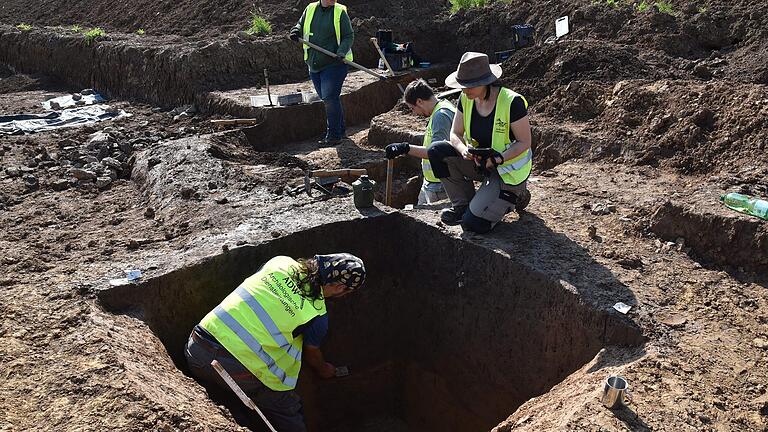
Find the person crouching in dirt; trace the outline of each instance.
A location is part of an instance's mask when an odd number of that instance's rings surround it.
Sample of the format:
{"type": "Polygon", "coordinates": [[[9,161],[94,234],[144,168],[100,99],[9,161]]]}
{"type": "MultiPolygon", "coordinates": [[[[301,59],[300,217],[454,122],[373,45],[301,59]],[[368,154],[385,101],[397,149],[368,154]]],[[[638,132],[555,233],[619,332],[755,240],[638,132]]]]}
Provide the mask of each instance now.
{"type": "Polygon", "coordinates": [[[403,99],[412,112],[417,115],[429,118],[425,132],[422,146],[411,145],[407,143],[394,143],[385,147],[386,158],[391,159],[404,154],[421,158],[424,181],[418,197],[417,205],[430,204],[448,198],[439,179],[434,176],[428,158],[427,151],[433,142],[446,141],[450,140],[450,134],[456,108],[447,100],[439,101],[436,97],[432,88],[421,78],[410,83],[405,89],[403,99]]]}
{"type": "Polygon", "coordinates": [[[317,143],[322,147],[334,146],[340,143],[346,136],[344,113],[340,97],[342,86],[349,70],[343,59],[353,61],[352,47],[354,39],[354,34],[346,6],[338,3],[334,0],[321,0],[309,3],[298,22],[292,29],[289,36],[291,40],[297,41],[301,38],[329,51],[336,55],[332,57],[303,44],[304,59],[309,69],[309,74],[318,95],[325,105],[327,125],[326,135],[317,143]]]}
{"type": "MultiPolygon", "coordinates": [[[[262,411],[276,429],[281,432],[306,432],[301,401],[295,390],[303,358],[323,379],[335,376],[335,367],[326,361],[319,347],[328,329],[326,299],[341,297],[360,288],[365,280],[365,267],[361,259],[346,252],[296,260],[281,255],[270,260],[256,273],[248,278],[195,326],[185,347],[185,353],[191,374],[217,395],[231,400],[234,394],[210,364],[216,359],[262,411]]],[[[250,419],[254,425],[261,421],[254,412],[250,419]]],[[[233,412],[238,421],[242,421],[237,412],[233,412]]]]}
{"type": "Polygon", "coordinates": [[[461,225],[464,231],[483,233],[490,231],[513,208],[520,212],[528,205],[531,197],[526,185],[532,167],[531,131],[527,110],[528,104],[523,96],[496,84],[502,73],[500,65],[490,65],[487,55],[469,51],[462,56],[458,69],[445,79],[447,87],[463,89],[453,123],[450,140],[434,143],[427,152],[433,173],[442,183],[453,206],[440,214],[442,222],[449,225],[461,225]],[[484,149],[485,155],[472,155],[477,149],[484,149]],[[480,188],[475,192],[474,180],[482,182],[480,188]]]}

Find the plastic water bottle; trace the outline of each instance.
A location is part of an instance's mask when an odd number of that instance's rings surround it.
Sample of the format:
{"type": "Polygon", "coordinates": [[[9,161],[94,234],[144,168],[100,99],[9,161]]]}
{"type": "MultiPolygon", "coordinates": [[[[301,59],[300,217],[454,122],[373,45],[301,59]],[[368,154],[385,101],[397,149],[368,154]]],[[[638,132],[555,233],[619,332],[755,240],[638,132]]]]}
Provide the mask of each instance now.
{"type": "Polygon", "coordinates": [[[724,195],[720,195],[720,200],[723,204],[732,209],[739,212],[755,216],[763,219],[768,220],[768,201],[750,197],[750,196],[732,192],[724,195]]]}

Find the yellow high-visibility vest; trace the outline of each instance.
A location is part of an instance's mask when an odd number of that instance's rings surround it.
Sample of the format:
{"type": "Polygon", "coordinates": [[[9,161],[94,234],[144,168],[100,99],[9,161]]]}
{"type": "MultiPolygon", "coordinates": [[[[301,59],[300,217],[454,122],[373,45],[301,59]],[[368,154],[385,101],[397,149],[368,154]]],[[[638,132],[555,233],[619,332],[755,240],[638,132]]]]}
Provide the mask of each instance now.
{"type": "Polygon", "coordinates": [[[297,279],[300,266],[298,262],[287,256],[278,256],[267,262],[260,271],[248,278],[200,322],[201,326],[217,339],[220,344],[263,383],[272,390],[283,391],[295,389],[301,367],[303,335],[293,336],[293,331],[299,326],[327,312],[324,299],[312,301],[301,296],[297,279]]]}
{"type": "MultiPolygon", "coordinates": [[[[311,42],[310,37],[312,36],[311,27],[312,20],[315,12],[320,3],[319,1],[311,3],[306,7],[305,14],[305,19],[303,27],[303,39],[311,42]]],[[[347,11],[347,7],[337,2],[334,6],[334,26],[338,46],[341,42],[341,17],[342,13],[347,11]]],[[[310,47],[304,44],[304,60],[308,60],[308,51],[310,47]]],[[[350,61],[354,59],[350,46],[350,51],[346,54],[345,58],[350,61]]]]}
{"type": "MultiPolygon", "coordinates": [[[[509,122],[511,104],[516,97],[521,97],[527,109],[529,103],[523,96],[511,90],[501,87],[496,103],[491,145],[494,150],[502,153],[515,143],[509,141],[510,120],[509,122]]],[[[497,170],[502,180],[508,185],[517,185],[525,181],[530,174],[532,167],[533,150],[529,149],[516,157],[498,166],[497,170]]],[[[471,139],[470,132],[471,120],[474,101],[468,98],[462,93],[460,99],[463,112],[463,119],[466,142],[470,145],[476,146],[476,142],[471,139]]]]}
{"type": "MultiPolygon", "coordinates": [[[[456,108],[449,101],[445,100],[443,101],[439,101],[435,106],[430,116],[423,140],[423,147],[428,149],[432,143],[432,121],[437,112],[441,109],[447,109],[455,114],[456,108]]],[[[422,168],[424,177],[427,181],[435,183],[441,181],[435,177],[428,159],[422,159],[422,168]]]]}

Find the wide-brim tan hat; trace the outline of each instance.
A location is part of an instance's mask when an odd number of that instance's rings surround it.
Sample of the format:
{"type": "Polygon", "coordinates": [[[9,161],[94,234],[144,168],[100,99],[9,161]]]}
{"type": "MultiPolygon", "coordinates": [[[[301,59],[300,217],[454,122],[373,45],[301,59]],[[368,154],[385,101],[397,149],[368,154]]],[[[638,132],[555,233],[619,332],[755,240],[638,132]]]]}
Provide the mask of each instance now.
{"type": "Polygon", "coordinates": [[[445,85],[452,88],[468,88],[477,87],[490,84],[496,81],[502,74],[502,69],[500,65],[496,64],[490,64],[488,56],[486,54],[474,52],[466,52],[462,57],[456,72],[451,73],[445,80],[445,85]]]}

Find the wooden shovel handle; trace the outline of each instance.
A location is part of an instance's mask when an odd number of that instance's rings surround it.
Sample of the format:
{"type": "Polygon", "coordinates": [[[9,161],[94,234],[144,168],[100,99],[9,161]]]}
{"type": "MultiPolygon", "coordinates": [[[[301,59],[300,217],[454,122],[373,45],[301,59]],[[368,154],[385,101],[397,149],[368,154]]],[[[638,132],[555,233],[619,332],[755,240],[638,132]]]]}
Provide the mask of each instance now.
{"type": "Polygon", "coordinates": [[[340,177],[359,176],[368,174],[366,169],[339,169],[337,170],[317,170],[311,171],[310,176],[313,177],[340,177]]]}

